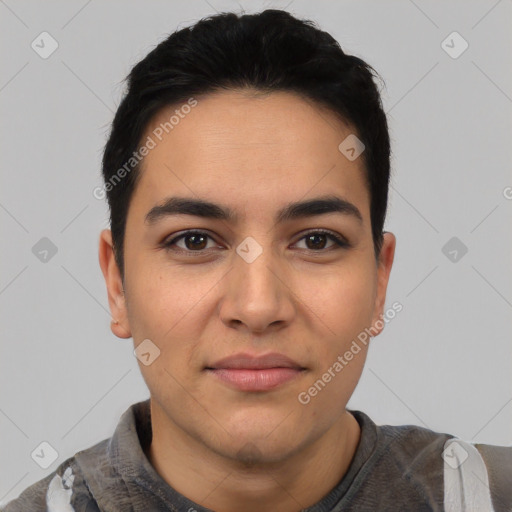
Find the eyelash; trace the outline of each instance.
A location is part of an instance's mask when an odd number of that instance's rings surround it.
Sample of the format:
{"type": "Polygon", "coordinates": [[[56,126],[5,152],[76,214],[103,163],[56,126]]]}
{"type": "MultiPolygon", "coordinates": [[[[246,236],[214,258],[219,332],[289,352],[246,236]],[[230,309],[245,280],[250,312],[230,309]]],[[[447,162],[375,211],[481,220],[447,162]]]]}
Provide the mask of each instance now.
{"type": "MultiPolygon", "coordinates": [[[[198,255],[204,255],[207,249],[203,249],[195,251],[179,248],[180,250],[172,249],[172,246],[178,241],[191,235],[204,235],[213,240],[213,238],[207,232],[194,230],[190,230],[182,233],[178,236],[166,241],[165,239],[160,246],[168,251],[180,252],[189,255],[194,255],[195,252],[198,255]]],[[[327,235],[339,247],[333,246],[326,249],[312,250],[304,249],[314,253],[324,253],[334,249],[350,247],[350,244],[342,237],[331,231],[323,229],[325,230],[313,230],[304,234],[296,243],[313,234],[320,235],[327,235]]]]}

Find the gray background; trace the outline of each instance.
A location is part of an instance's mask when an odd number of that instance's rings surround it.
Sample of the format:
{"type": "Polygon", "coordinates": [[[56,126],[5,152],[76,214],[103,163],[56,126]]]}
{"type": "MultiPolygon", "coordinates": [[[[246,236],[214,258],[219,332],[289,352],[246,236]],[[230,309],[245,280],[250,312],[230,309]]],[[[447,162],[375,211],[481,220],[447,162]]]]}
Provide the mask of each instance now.
{"type": "MultiPolygon", "coordinates": [[[[405,308],[372,343],[363,376],[348,407],[363,410],[378,423],[419,425],[476,442],[506,445],[512,444],[511,314],[512,302],[512,199],[511,150],[512,131],[511,0],[443,2],[425,1],[285,1],[241,3],[247,13],[268,7],[287,8],[291,13],[317,21],[322,29],[331,33],[348,53],[358,55],[375,67],[387,84],[382,97],[389,119],[393,148],[393,175],[387,229],[397,234],[398,244],[388,295],[388,306],[398,300],[405,308]],[[454,60],[440,45],[455,30],[469,43],[469,48],[454,60]],[[469,249],[466,255],[453,262],[441,251],[454,235],[469,249]]],[[[0,218],[2,230],[0,309],[2,356],[0,360],[0,502],[11,500],[30,484],[46,476],[70,455],[111,435],[120,415],[130,404],[149,397],[133,354],[132,340],[120,340],[110,332],[107,296],[97,257],[99,231],[107,225],[108,213],[105,203],[94,198],[91,191],[100,184],[100,159],[112,117],[123,91],[121,82],[131,67],[168,34],[216,11],[241,9],[234,1],[26,1],[0,0],[2,74],[0,79],[2,184],[0,192],[0,218]],[[58,450],[59,458],[47,469],[41,469],[29,455],[44,440],[58,450]],[[58,41],[59,47],[48,59],[42,59],[30,45],[45,30],[58,41]],[[45,236],[59,249],[44,263],[31,250],[45,236]]]]}

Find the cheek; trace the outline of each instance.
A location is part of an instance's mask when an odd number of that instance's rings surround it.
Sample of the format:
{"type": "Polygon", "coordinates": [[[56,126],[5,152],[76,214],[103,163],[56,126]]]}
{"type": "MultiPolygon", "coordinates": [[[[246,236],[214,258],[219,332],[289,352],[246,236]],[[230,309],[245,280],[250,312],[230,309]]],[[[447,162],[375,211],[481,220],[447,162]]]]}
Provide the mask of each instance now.
{"type": "Polygon", "coordinates": [[[324,281],[322,291],[314,294],[309,305],[315,313],[316,322],[319,327],[318,334],[318,342],[311,346],[310,358],[316,362],[310,376],[301,390],[303,400],[308,401],[307,407],[309,412],[318,424],[317,426],[327,425],[341,412],[353,393],[361,376],[367,356],[369,338],[364,331],[371,323],[375,290],[374,277],[368,267],[363,270],[340,271],[324,281]],[[363,341],[359,336],[364,335],[363,341]]]}
{"type": "MultiPolygon", "coordinates": [[[[157,346],[160,352],[154,362],[147,366],[139,361],[140,371],[149,389],[163,401],[167,399],[184,406],[188,395],[183,395],[181,383],[188,379],[190,370],[199,364],[194,355],[204,326],[201,322],[206,321],[208,315],[203,310],[205,306],[205,293],[211,286],[205,288],[205,283],[192,280],[186,272],[172,271],[163,269],[153,270],[149,265],[139,267],[145,272],[132,273],[130,282],[126,285],[129,293],[129,320],[136,347],[142,340],[149,339],[157,346]]],[[[196,393],[195,383],[187,381],[187,388],[190,393],[196,393]]]]}
{"type": "Polygon", "coordinates": [[[155,336],[167,338],[187,329],[190,335],[190,328],[199,327],[197,323],[197,311],[200,307],[208,291],[215,282],[213,276],[208,277],[192,276],[185,269],[160,267],[156,268],[152,267],[150,262],[137,266],[140,270],[132,274],[128,289],[130,295],[129,306],[130,322],[134,324],[131,329],[149,338],[147,332],[155,336]],[[194,323],[189,319],[194,318],[194,323]]]}
{"type": "Polygon", "coordinates": [[[303,296],[308,307],[314,312],[325,328],[326,335],[335,337],[342,340],[355,336],[371,324],[375,298],[376,284],[375,270],[368,265],[356,264],[351,266],[347,265],[337,271],[328,274],[316,279],[311,278],[303,284],[303,296]]]}
{"type": "Polygon", "coordinates": [[[315,313],[310,317],[316,325],[315,329],[317,342],[309,346],[310,359],[314,362],[311,375],[307,382],[306,393],[311,389],[311,397],[315,404],[312,409],[327,407],[332,403],[345,404],[349,399],[361,375],[367,355],[369,339],[364,330],[371,325],[375,292],[375,273],[370,264],[364,265],[360,260],[354,259],[354,265],[347,264],[328,275],[323,275],[321,279],[310,279],[303,291],[307,289],[315,291],[309,297],[305,311],[310,309],[315,313]],[[366,336],[361,340],[361,334],[366,336]]]}
{"type": "Polygon", "coordinates": [[[127,289],[129,293],[129,319],[133,337],[137,346],[143,339],[150,339],[160,350],[159,358],[150,366],[139,365],[149,387],[153,389],[163,381],[173,390],[175,385],[169,373],[181,381],[188,378],[191,369],[198,367],[204,362],[198,357],[201,353],[198,349],[209,321],[214,313],[211,298],[215,291],[215,285],[223,275],[211,270],[199,276],[199,266],[195,266],[195,270],[183,268],[167,268],[161,266],[157,269],[152,269],[149,262],[144,266],[139,266],[146,271],[131,273],[131,280],[127,289]]]}
{"type": "Polygon", "coordinates": [[[339,286],[332,290],[332,305],[330,309],[330,320],[333,324],[335,331],[346,336],[352,337],[357,335],[361,330],[370,325],[374,304],[374,286],[370,277],[366,274],[365,276],[348,275],[339,286]]]}

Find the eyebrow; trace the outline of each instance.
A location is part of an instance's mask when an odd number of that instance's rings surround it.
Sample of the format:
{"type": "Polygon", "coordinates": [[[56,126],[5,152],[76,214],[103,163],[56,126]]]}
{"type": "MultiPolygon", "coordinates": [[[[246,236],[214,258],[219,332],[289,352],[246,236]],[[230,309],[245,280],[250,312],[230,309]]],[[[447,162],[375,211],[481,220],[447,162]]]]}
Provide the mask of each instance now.
{"type": "MultiPolygon", "coordinates": [[[[182,197],[169,197],[160,204],[155,206],[146,214],[145,223],[152,225],[166,217],[178,215],[189,215],[204,218],[228,221],[233,223],[237,222],[238,215],[230,208],[201,199],[182,197]]],[[[296,219],[311,217],[325,214],[334,213],[351,216],[362,223],[364,218],[356,206],[343,198],[337,196],[329,195],[287,204],[277,212],[274,220],[276,224],[296,219]]]]}

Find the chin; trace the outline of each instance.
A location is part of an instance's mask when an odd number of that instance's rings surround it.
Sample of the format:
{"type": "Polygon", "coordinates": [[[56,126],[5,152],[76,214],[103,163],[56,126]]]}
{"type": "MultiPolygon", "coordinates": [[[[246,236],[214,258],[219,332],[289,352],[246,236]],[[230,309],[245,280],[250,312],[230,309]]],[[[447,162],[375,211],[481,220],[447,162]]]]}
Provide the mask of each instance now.
{"type": "Polygon", "coordinates": [[[256,465],[267,465],[280,462],[292,454],[296,448],[295,446],[285,445],[275,446],[277,445],[270,446],[268,442],[248,441],[241,446],[234,447],[228,454],[223,452],[223,455],[249,468],[256,465]]]}
{"type": "MultiPolygon", "coordinates": [[[[281,432],[277,432],[278,428],[273,432],[272,428],[240,432],[240,429],[231,435],[227,434],[217,441],[214,446],[209,445],[215,452],[224,457],[248,466],[255,465],[278,463],[286,459],[299,450],[302,444],[299,439],[292,438],[290,434],[290,429],[286,428],[281,432]]],[[[233,432],[234,428],[229,431],[233,432]]]]}

